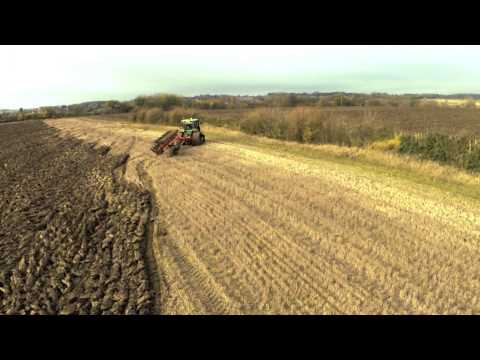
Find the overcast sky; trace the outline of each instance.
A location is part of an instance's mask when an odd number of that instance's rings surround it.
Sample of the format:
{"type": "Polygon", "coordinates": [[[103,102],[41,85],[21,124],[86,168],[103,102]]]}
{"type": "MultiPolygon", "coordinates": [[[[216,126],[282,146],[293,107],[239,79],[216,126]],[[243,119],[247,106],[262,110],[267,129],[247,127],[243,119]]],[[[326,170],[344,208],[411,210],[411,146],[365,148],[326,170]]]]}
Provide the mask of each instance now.
{"type": "Polygon", "coordinates": [[[312,92],[317,91],[385,92],[393,93],[418,92],[450,93],[467,92],[480,93],[480,46],[258,46],[98,46],[0,46],[0,108],[15,109],[21,107],[27,108],[45,105],[61,105],[93,100],[129,100],[140,94],[171,92],[183,95],[209,94],[259,94],[276,91],[312,92]]]}

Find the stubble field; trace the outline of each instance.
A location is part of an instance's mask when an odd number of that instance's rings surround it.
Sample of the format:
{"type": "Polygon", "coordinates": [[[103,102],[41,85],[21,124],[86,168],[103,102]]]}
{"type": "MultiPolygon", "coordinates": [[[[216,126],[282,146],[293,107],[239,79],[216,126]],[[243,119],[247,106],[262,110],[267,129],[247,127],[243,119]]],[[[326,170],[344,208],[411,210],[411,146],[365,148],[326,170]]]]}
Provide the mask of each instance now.
{"type": "Polygon", "coordinates": [[[210,127],[206,130],[207,142],[205,146],[183,148],[177,158],[159,157],[149,151],[150,145],[166,128],[159,126],[142,127],[119,122],[88,119],[46,120],[64,138],[72,137],[111,147],[114,154],[128,153],[130,156],[121,175],[123,179],[150,190],[155,201],[153,231],[151,243],[158,275],[158,312],[164,314],[398,314],[480,313],[480,269],[478,262],[480,231],[480,201],[470,197],[445,191],[434,185],[417,183],[405,178],[340,161],[286,154],[269,147],[237,141],[235,133],[210,127]]]}

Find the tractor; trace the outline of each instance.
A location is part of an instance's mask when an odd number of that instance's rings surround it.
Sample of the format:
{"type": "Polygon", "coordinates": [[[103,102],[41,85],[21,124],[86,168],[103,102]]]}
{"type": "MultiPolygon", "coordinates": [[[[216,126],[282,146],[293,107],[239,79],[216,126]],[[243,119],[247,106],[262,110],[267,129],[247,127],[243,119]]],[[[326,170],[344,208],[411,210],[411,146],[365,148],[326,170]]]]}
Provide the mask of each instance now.
{"type": "Polygon", "coordinates": [[[159,138],[155,140],[151,150],[158,155],[162,154],[168,150],[171,156],[176,155],[180,149],[182,145],[190,145],[195,146],[203,144],[205,141],[205,135],[201,132],[200,125],[200,120],[198,119],[189,118],[181,120],[182,128],[177,130],[170,130],[165,133],[159,138]]]}

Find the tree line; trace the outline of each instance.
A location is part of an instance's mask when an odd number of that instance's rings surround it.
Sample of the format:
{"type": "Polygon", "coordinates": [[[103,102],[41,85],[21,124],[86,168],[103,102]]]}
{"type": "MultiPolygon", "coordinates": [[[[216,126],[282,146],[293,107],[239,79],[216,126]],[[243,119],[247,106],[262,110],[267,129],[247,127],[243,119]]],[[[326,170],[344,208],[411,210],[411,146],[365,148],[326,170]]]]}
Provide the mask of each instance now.
{"type": "MultiPolygon", "coordinates": [[[[183,107],[207,110],[238,109],[269,107],[296,107],[300,106],[325,107],[431,107],[452,106],[451,102],[441,101],[440,95],[422,94],[395,95],[380,93],[365,94],[340,92],[336,93],[272,93],[265,95],[250,96],[214,95],[205,95],[186,97],[170,94],[146,95],[139,96],[130,102],[131,106],[138,108],[144,107],[149,108],[157,107],[167,111],[177,107],[183,107]]],[[[476,107],[476,99],[471,96],[456,100],[463,100],[454,106],[463,107],[476,107]]]]}
{"type": "Polygon", "coordinates": [[[5,122],[42,119],[70,117],[80,116],[99,115],[122,113],[133,110],[132,106],[126,102],[114,101],[94,101],[77,104],[67,105],[42,107],[30,109],[25,109],[21,108],[17,111],[11,111],[0,113],[0,122],[5,122]]]}

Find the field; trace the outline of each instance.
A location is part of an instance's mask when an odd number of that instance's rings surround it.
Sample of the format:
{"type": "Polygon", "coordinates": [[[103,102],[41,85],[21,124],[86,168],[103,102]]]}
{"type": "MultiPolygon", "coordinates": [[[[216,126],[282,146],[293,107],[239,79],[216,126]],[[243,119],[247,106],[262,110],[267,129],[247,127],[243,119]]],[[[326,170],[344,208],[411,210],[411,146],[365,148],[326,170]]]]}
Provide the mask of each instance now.
{"type": "MultiPolygon", "coordinates": [[[[454,107],[461,107],[466,105],[469,101],[470,100],[460,99],[432,99],[428,101],[432,101],[437,103],[437,104],[445,106],[454,107]]],[[[471,100],[472,104],[475,104],[476,108],[480,107],[480,101],[475,101],[471,100]]]]}
{"type": "MultiPolygon", "coordinates": [[[[108,120],[79,118],[44,122],[61,138],[69,142],[74,138],[101,146],[111,146],[112,160],[124,153],[131,155],[118,174],[118,181],[128,181],[132,189],[149,188],[156,205],[150,210],[153,221],[149,241],[157,271],[152,286],[156,294],[156,312],[163,314],[458,314],[480,313],[480,269],[477,265],[480,235],[479,177],[449,168],[369,151],[342,148],[331,145],[303,145],[255,137],[230,130],[206,126],[207,143],[203,146],[183,148],[177,157],[157,157],[149,149],[153,140],[169,127],[108,120]]],[[[8,245],[2,244],[2,253],[7,247],[13,255],[4,267],[20,267],[20,259],[12,244],[24,241],[21,235],[16,235],[8,245]]],[[[14,219],[2,216],[2,232],[7,224],[12,237],[14,219]]],[[[127,244],[130,237],[120,230],[118,243],[127,244]]],[[[48,191],[57,192],[58,187],[49,187],[51,182],[38,181],[48,191]]],[[[65,167],[65,157],[48,163],[65,167]]],[[[57,243],[67,249],[71,246],[64,240],[57,243]]],[[[84,167],[84,159],[78,158],[78,167],[84,167]]],[[[148,266],[148,251],[143,257],[148,266]]]]}
{"type": "Polygon", "coordinates": [[[24,121],[22,123],[0,124],[0,314],[148,314],[155,311],[154,282],[155,266],[149,268],[146,240],[150,209],[150,196],[148,192],[121,179],[127,159],[126,154],[110,155],[108,147],[93,147],[76,139],[59,137],[56,130],[39,121],[24,121]]]}

